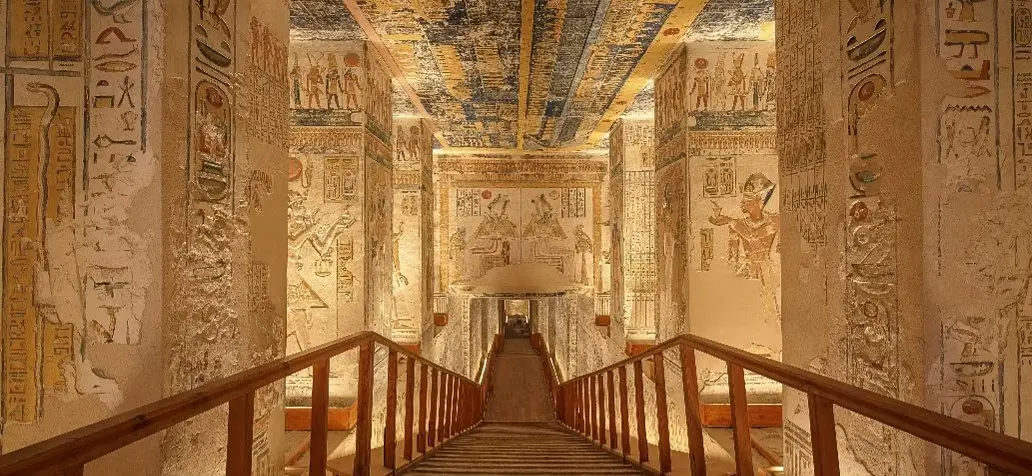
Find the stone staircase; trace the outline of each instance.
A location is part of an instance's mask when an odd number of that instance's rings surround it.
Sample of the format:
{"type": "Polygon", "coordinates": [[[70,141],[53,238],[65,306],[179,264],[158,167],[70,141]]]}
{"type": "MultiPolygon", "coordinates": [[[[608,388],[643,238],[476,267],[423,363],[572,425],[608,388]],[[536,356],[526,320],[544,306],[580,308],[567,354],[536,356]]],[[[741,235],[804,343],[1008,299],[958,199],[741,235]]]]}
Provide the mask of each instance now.
{"type": "Polygon", "coordinates": [[[569,432],[556,423],[487,423],[447,443],[426,458],[400,474],[407,475],[637,475],[647,474],[585,439],[569,432]]]}

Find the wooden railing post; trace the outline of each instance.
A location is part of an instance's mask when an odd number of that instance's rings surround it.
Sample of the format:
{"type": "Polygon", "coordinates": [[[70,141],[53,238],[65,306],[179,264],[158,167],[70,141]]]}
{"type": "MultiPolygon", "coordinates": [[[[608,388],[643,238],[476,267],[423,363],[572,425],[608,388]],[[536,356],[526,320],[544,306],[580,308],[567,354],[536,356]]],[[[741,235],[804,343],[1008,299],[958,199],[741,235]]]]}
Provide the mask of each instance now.
{"type": "MultiPolygon", "coordinates": [[[[641,359],[633,362],[635,389],[636,414],[637,420],[637,436],[638,442],[639,462],[643,464],[649,460],[649,449],[647,433],[644,391],[643,364],[641,359]]],[[[749,473],[739,473],[743,475],[749,473]]]]}
{"type": "Polygon", "coordinates": [[[588,411],[589,406],[588,402],[589,398],[587,390],[586,379],[582,379],[578,381],[580,392],[579,406],[580,408],[580,419],[581,433],[586,436],[590,435],[590,415],[588,411]]]}
{"type": "Polygon", "coordinates": [[[413,450],[414,432],[413,428],[414,422],[414,414],[413,416],[415,398],[413,394],[415,389],[415,378],[414,374],[415,368],[415,359],[406,356],[405,406],[404,425],[405,429],[404,438],[403,457],[407,460],[413,460],[413,450]]]}
{"type": "MultiPolygon", "coordinates": [[[[420,453],[425,453],[427,448],[428,414],[427,415],[429,393],[428,382],[428,367],[425,365],[420,365],[419,404],[419,415],[417,435],[417,451],[420,453]]],[[[432,410],[432,401],[430,405],[432,410]]]]}
{"type": "Polygon", "coordinates": [[[670,471],[672,466],[671,457],[669,422],[668,411],[667,392],[665,378],[665,355],[661,352],[653,356],[654,367],[655,371],[655,385],[657,412],[658,439],[660,458],[660,468],[662,474],[670,471]]]}
{"type": "Polygon", "coordinates": [[[253,391],[231,400],[229,404],[227,451],[226,476],[250,476],[252,471],[253,426],[254,420],[254,400],[255,394],[253,391]]]}
{"type": "Polygon", "coordinates": [[[609,446],[614,449],[617,449],[616,409],[615,402],[615,394],[617,390],[614,385],[614,375],[612,369],[606,373],[609,392],[608,393],[609,423],[609,446]]]}
{"type": "Polygon", "coordinates": [[[451,399],[453,398],[452,389],[452,379],[450,374],[446,373],[442,373],[442,382],[441,387],[442,389],[439,413],[439,424],[438,433],[440,437],[440,443],[446,441],[450,436],[451,404],[451,399]]]}
{"type": "Polygon", "coordinates": [[[689,457],[691,464],[691,476],[706,476],[706,468],[702,425],[701,423],[699,393],[695,355],[695,350],[683,341],[680,345],[680,357],[685,409],[689,448],[689,457]]]}
{"type": "Polygon", "coordinates": [[[387,373],[386,409],[384,435],[383,463],[385,468],[395,469],[396,455],[397,394],[398,372],[397,352],[393,349],[388,350],[387,373]]]}
{"type": "Polygon", "coordinates": [[[354,476],[369,476],[371,468],[372,416],[374,379],[373,362],[375,343],[371,341],[361,344],[359,351],[358,380],[358,409],[356,429],[356,451],[354,461],[354,476]]]}
{"type": "Polygon", "coordinates": [[[327,461],[328,416],[329,406],[329,360],[314,364],[313,370],[311,427],[311,446],[309,452],[310,458],[309,462],[310,474],[324,476],[327,461]]]}
{"type": "Polygon", "coordinates": [[[840,472],[838,456],[837,440],[835,426],[834,405],[819,395],[808,394],[808,401],[812,447],[814,462],[814,476],[839,476],[840,472]]]}
{"type": "Polygon", "coordinates": [[[441,387],[443,386],[439,381],[439,372],[437,368],[431,369],[431,390],[429,400],[429,414],[427,448],[433,448],[436,444],[436,440],[438,424],[438,417],[439,411],[443,406],[441,396],[441,387]]]}
{"type": "Polygon", "coordinates": [[[605,446],[606,438],[606,423],[605,404],[606,396],[603,375],[599,374],[595,378],[598,390],[598,414],[599,432],[598,439],[601,446],[605,446]]]}
{"type": "Polygon", "coordinates": [[[736,364],[728,364],[728,369],[732,426],[733,430],[737,474],[751,474],[753,470],[752,453],[750,426],[748,418],[747,398],[745,386],[744,369],[736,364]]]}
{"type": "Polygon", "coordinates": [[[626,366],[620,366],[618,369],[620,396],[621,428],[621,444],[622,452],[625,457],[630,454],[630,427],[629,423],[630,419],[628,396],[628,388],[627,371],[626,366]]]}
{"type": "Polygon", "coordinates": [[[598,400],[597,389],[594,377],[586,377],[585,381],[587,385],[590,397],[588,410],[590,414],[590,426],[591,428],[590,437],[593,441],[598,439],[598,432],[599,428],[598,423],[597,400],[598,400]]]}

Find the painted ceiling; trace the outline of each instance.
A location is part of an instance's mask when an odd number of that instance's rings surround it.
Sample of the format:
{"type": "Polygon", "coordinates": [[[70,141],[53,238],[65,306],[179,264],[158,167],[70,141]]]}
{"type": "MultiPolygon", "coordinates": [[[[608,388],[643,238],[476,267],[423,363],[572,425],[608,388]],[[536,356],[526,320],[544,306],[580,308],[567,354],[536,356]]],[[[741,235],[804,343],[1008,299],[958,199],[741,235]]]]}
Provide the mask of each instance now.
{"type": "Polygon", "coordinates": [[[650,78],[673,46],[687,35],[689,39],[749,39],[762,34],[760,26],[773,20],[773,0],[641,0],[292,0],[291,8],[294,39],[368,39],[382,43],[398,69],[396,112],[427,115],[437,127],[437,138],[445,148],[487,151],[569,151],[593,147],[603,139],[612,123],[626,111],[639,115],[651,107],[650,78]]]}

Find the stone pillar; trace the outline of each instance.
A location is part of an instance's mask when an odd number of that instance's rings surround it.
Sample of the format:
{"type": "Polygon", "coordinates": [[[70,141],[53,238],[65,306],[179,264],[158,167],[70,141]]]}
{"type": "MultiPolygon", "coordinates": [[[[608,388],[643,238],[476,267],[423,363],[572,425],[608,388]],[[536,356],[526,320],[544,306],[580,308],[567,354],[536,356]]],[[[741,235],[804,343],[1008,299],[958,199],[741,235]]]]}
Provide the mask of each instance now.
{"type": "MultiPolygon", "coordinates": [[[[241,371],[283,355],[286,260],[281,256],[286,240],[286,166],[288,10],[285,6],[234,0],[219,8],[191,3],[167,9],[165,20],[167,42],[162,64],[169,79],[164,86],[162,183],[164,244],[165,318],[163,342],[165,369],[165,396],[187,391],[206,381],[241,371]]],[[[193,474],[200,468],[218,468],[224,466],[225,409],[219,409],[166,432],[162,442],[164,474],[193,474]]],[[[256,468],[269,475],[282,466],[282,387],[277,385],[259,392],[256,401],[256,468]]]]}
{"type": "MultiPolygon", "coordinates": [[[[779,81],[778,143],[782,184],[784,269],[799,270],[784,285],[785,361],[885,395],[936,410],[995,431],[1032,440],[1032,423],[1021,411],[1032,397],[1025,378],[1031,372],[1032,272],[1032,205],[1029,180],[1026,113],[1023,90],[1032,59],[1029,55],[1029,8],[1023,1],[951,2],[935,0],[889,5],[862,13],[839,1],[793,0],[776,4],[779,81]]],[[[958,474],[984,472],[971,462],[845,412],[838,421],[844,436],[839,443],[844,474],[958,474]]],[[[806,403],[804,396],[792,391],[786,395],[785,454],[787,475],[810,474],[806,403]]]]}
{"type": "MultiPolygon", "coordinates": [[[[4,361],[0,423],[4,451],[12,450],[281,356],[284,330],[286,209],[285,158],[288,14],[286,6],[232,1],[211,12],[189,2],[167,9],[157,2],[144,0],[113,10],[80,1],[9,2],[0,13],[0,23],[11,31],[0,40],[6,99],[0,109],[5,131],[4,197],[5,227],[3,316],[0,326],[4,361]]],[[[224,468],[225,413],[222,408],[166,432],[164,438],[144,441],[88,466],[95,474],[180,474],[224,468]]],[[[254,458],[257,474],[271,474],[282,465],[282,387],[273,386],[260,392],[256,401],[254,458]]]]}
{"type": "Polygon", "coordinates": [[[655,342],[656,334],[655,305],[656,291],[656,279],[655,162],[653,123],[651,119],[622,119],[616,122],[610,132],[610,204],[612,239],[611,255],[612,319],[625,325],[627,339],[633,342],[655,342]]]}
{"type": "MultiPolygon", "coordinates": [[[[393,286],[392,208],[392,143],[391,81],[386,67],[370,43],[359,41],[292,41],[290,57],[291,103],[289,246],[288,351],[298,351],[366,329],[390,336],[393,286]]],[[[354,362],[342,362],[330,372],[337,384],[331,384],[333,396],[349,397],[355,392],[352,385],[354,362]]],[[[288,398],[308,399],[310,379],[301,375],[288,380],[288,398]]]]}
{"type": "Polygon", "coordinates": [[[393,326],[393,339],[401,343],[419,345],[421,329],[432,321],[433,279],[433,191],[432,187],[433,163],[432,131],[426,120],[415,118],[400,119],[395,117],[394,176],[394,288],[395,320],[393,326]]]}
{"type": "MultiPolygon", "coordinates": [[[[661,265],[666,267],[659,286],[661,295],[674,294],[661,300],[660,341],[686,331],[769,357],[780,358],[781,340],[779,307],[781,273],[779,247],[778,165],[774,138],[775,116],[775,55],[772,41],[712,41],[688,43],[677,51],[656,84],[660,176],[657,194],[662,253],[661,265]]],[[[709,382],[723,382],[708,386],[714,398],[726,399],[726,365],[717,359],[699,357],[700,377],[709,382]]],[[[749,376],[750,394],[764,393],[779,401],[777,385],[749,376]]]]}

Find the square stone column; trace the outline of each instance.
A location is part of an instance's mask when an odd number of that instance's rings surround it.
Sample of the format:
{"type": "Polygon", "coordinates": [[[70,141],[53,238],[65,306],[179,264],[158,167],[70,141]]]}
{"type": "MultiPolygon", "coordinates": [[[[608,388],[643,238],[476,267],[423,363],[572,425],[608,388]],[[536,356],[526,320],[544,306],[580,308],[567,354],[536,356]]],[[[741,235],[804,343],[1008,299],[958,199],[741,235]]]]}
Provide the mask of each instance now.
{"type": "Polygon", "coordinates": [[[627,339],[633,342],[655,342],[656,336],[656,273],[655,196],[655,158],[653,121],[649,119],[621,119],[615,123],[610,132],[610,222],[612,233],[611,261],[612,301],[612,314],[615,321],[624,323],[627,339]]]}
{"type": "MultiPolygon", "coordinates": [[[[878,393],[919,405],[1001,433],[1032,440],[1032,419],[1028,415],[1032,353],[1032,204],[1025,91],[1032,62],[1029,52],[1029,5],[1020,1],[960,2],[929,0],[858,11],[839,1],[793,0],[776,4],[780,104],[778,132],[782,182],[784,270],[796,270],[784,280],[785,361],[878,393]]],[[[986,471],[970,461],[854,415],[842,413],[839,447],[844,474],[981,474],[986,471]]],[[[785,400],[786,474],[810,474],[808,416],[804,396],[791,391],[785,400]]]]}
{"type": "MultiPolygon", "coordinates": [[[[775,148],[775,83],[776,63],[772,41],[709,41],[687,43],[677,51],[656,81],[658,246],[661,256],[659,341],[687,332],[779,360],[781,349],[780,304],[781,269],[777,155],[775,148]]],[[[708,383],[706,399],[727,400],[726,365],[717,359],[699,356],[699,376],[708,383]]],[[[751,397],[780,401],[780,387],[750,374],[748,387],[751,397]]]]}
{"type": "Polygon", "coordinates": [[[417,118],[395,118],[394,175],[394,294],[395,316],[393,327],[393,340],[406,344],[420,346],[422,328],[430,323],[432,318],[433,278],[433,141],[432,130],[427,121],[417,118]]]}
{"type": "MultiPolygon", "coordinates": [[[[393,302],[393,270],[392,223],[393,209],[391,80],[386,66],[370,44],[362,41],[293,41],[290,48],[291,116],[289,216],[288,318],[287,351],[303,350],[365,329],[389,336],[393,302]]],[[[346,382],[354,378],[352,361],[345,359],[332,369],[331,399],[353,396],[354,387],[346,382]]],[[[288,380],[288,397],[307,400],[309,379],[288,380]]]]}
{"type": "MultiPolygon", "coordinates": [[[[0,115],[5,130],[4,173],[4,290],[3,295],[0,439],[6,452],[282,356],[285,304],[287,66],[288,6],[237,0],[215,6],[142,0],[111,8],[85,1],[7,1],[0,14],[4,98],[0,115]]],[[[193,474],[224,469],[225,409],[215,410],[90,465],[87,474],[193,474]]],[[[282,387],[276,384],[259,392],[255,401],[255,473],[272,474],[282,466],[282,387]]]]}

